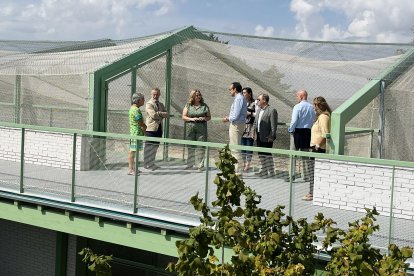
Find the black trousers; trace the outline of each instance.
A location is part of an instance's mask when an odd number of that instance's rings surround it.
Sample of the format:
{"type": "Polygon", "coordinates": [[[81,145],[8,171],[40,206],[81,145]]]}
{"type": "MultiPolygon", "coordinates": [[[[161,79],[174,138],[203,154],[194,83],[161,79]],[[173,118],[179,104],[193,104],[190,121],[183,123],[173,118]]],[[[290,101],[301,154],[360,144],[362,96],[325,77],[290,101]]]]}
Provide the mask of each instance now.
{"type": "Polygon", "coordinates": [[[294,142],[296,150],[301,150],[306,149],[306,150],[310,148],[311,136],[311,129],[307,128],[295,128],[295,130],[293,134],[294,138],[294,142]]]}

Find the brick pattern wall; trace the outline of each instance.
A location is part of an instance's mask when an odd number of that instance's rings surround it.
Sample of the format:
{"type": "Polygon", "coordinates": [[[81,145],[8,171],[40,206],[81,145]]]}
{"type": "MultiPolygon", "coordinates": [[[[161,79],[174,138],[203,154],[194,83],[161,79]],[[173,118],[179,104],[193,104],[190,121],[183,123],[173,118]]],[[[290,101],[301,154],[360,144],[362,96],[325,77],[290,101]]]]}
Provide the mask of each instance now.
{"type": "Polygon", "coordinates": [[[21,130],[19,129],[4,128],[0,128],[0,159],[3,160],[11,161],[16,162],[20,162],[21,138],[21,130]]]}
{"type": "MultiPolygon", "coordinates": [[[[72,169],[73,136],[69,134],[55,133],[36,131],[27,130],[25,134],[25,163],[68,169],[72,169]]],[[[0,159],[9,161],[20,162],[20,158],[21,146],[20,142],[21,138],[21,129],[4,128],[0,128],[0,159]]],[[[82,145],[80,136],[78,136],[76,150],[77,154],[76,159],[76,170],[80,170],[81,151],[82,145]]]]}
{"type": "MultiPolygon", "coordinates": [[[[381,166],[329,160],[316,160],[315,165],[315,178],[314,197],[313,204],[315,205],[365,213],[365,208],[372,208],[375,206],[381,215],[390,215],[392,178],[393,172],[391,167],[387,167],[381,166]]],[[[410,196],[414,191],[414,169],[396,167],[394,174],[393,213],[395,217],[414,220],[414,197],[410,196]]]]}
{"type": "Polygon", "coordinates": [[[51,276],[55,275],[56,233],[53,231],[28,225],[18,223],[0,219],[0,275],[15,276],[33,276],[38,275],[47,276],[51,276]]]}
{"type": "Polygon", "coordinates": [[[67,261],[66,276],[76,276],[76,262],[77,254],[76,249],[77,237],[74,235],[69,235],[68,238],[68,242],[67,261]]]}

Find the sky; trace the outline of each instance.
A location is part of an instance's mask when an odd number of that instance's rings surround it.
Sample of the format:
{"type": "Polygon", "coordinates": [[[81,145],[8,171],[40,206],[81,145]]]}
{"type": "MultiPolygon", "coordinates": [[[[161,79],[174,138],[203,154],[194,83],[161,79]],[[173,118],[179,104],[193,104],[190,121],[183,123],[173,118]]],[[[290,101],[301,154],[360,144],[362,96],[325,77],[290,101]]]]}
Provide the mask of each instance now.
{"type": "Polygon", "coordinates": [[[107,38],[114,39],[122,39],[138,37],[154,34],[192,25],[199,29],[238,34],[314,40],[379,42],[383,43],[396,42],[408,43],[414,40],[414,0],[116,0],[0,0],[0,40],[91,40],[107,38]]]}

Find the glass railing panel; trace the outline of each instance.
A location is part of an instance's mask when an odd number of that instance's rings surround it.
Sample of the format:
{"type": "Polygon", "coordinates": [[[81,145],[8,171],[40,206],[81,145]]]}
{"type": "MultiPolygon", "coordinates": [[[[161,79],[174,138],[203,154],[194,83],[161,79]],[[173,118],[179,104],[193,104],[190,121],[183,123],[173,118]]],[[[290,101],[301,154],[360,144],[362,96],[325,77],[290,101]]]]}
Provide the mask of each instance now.
{"type": "Polygon", "coordinates": [[[24,153],[24,176],[23,183],[24,193],[37,196],[66,201],[70,198],[71,179],[72,171],[73,149],[73,135],[69,134],[49,132],[33,130],[26,130],[25,134],[24,153]]]}
{"type": "Polygon", "coordinates": [[[22,129],[16,128],[6,128],[0,127],[0,185],[3,189],[12,191],[17,192],[20,190],[20,178],[21,156],[21,145],[22,129]]]}
{"type": "Polygon", "coordinates": [[[82,150],[76,154],[81,155],[82,164],[80,170],[76,172],[75,183],[75,201],[82,204],[89,205],[112,210],[127,212],[133,212],[133,198],[135,183],[135,176],[128,174],[128,154],[130,141],[127,139],[117,139],[102,137],[97,137],[82,135],[82,150]]]}
{"type": "MultiPolygon", "coordinates": [[[[414,190],[414,184],[413,180],[414,176],[414,169],[398,167],[395,167],[394,174],[394,181],[392,184],[393,189],[392,198],[392,218],[390,231],[391,235],[390,243],[394,243],[400,247],[407,246],[414,248],[414,200],[413,196],[414,190]]],[[[411,263],[413,263],[414,259],[411,259],[411,263]]]]}

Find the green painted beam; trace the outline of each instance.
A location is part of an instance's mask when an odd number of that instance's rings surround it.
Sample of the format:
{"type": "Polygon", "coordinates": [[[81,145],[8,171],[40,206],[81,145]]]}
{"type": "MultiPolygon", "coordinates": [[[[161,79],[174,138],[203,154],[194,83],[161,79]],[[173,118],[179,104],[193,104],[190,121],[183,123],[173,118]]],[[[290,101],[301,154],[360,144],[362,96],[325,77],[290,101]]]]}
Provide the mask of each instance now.
{"type": "MultiPolygon", "coordinates": [[[[0,201],[0,219],[7,220],[30,225],[55,231],[58,231],[58,238],[57,243],[59,251],[64,250],[65,242],[67,248],[67,233],[85,238],[89,238],[116,244],[169,256],[178,257],[177,249],[175,243],[186,238],[184,235],[171,234],[161,229],[156,229],[146,228],[136,225],[131,228],[126,223],[101,220],[97,220],[81,215],[79,216],[74,213],[66,213],[49,210],[46,208],[38,209],[37,206],[30,206],[23,203],[17,205],[0,201]]],[[[233,253],[233,249],[225,247],[224,252],[224,261],[229,262],[233,253]]],[[[221,261],[222,257],[221,250],[216,250],[216,255],[221,261]]],[[[56,269],[63,270],[63,264],[59,263],[56,269]]],[[[63,258],[63,255],[59,255],[59,258],[63,258]]],[[[78,253],[81,248],[77,247],[78,253]]],[[[56,254],[62,254],[60,251],[56,254]]],[[[55,274],[59,276],[64,274],[55,274]]]]}
{"type": "Polygon", "coordinates": [[[125,224],[104,221],[98,222],[91,218],[74,214],[68,216],[63,213],[45,209],[41,211],[36,208],[22,204],[18,206],[0,201],[0,219],[3,219],[20,223],[27,224],[60,232],[94,239],[148,251],[171,256],[177,256],[177,251],[175,242],[185,237],[173,234],[162,235],[160,230],[152,229],[148,229],[141,227],[134,227],[129,230],[125,224]]]}
{"type": "Polygon", "coordinates": [[[100,102],[100,93],[95,93],[95,91],[99,91],[100,89],[99,84],[95,79],[95,74],[91,73],[90,75],[89,73],[89,81],[88,102],[88,118],[87,129],[90,131],[94,131],[94,122],[98,121],[99,110],[98,106],[100,102]]]}
{"type": "Polygon", "coordinates": [[[381,80],[385,80],[387,85],[391,83],[397,78],[414,63],[414,47],[411,50],[406,52],[393,66],[387,69],[372,80],[346,101],[333,112],[331,118],[331,128],[330,153],[344,155],[344,147],[345,141],[344,137],[345,133],[345,125],[375,98],[380,92],[380,84],[381,80]]]}
{"type": "Polygon", "coordinates": [[[188,39],[194,38],[200,35],[198,31],[192,26],[174,32],[169,36],[154,43],[142,49],[139,49],[131,54],[118,60],[95,71],[89,82],[90,101],[93,100],[93,107],[89,110],[94,114],[90,114],[88,123],[89,127],[89,130],[106,132],[107,95],[106,86],[106,81],[114,78],[114,76],[130,71],[138,65],[152,59],[157,56],[161,55],[166,52],[174,46],[188,39]]]}
{"type": "Polygon", "coordinates": [[[175,45],[181,43],[186,40],[194,38],[199,36],[198,31],[194,27],[190,26],[191,27],[184,28],[171,34],[171,35],[161,40],[157,41],[152,44],[129,55],[121,59],[103,67],[97,70],[95,74],[105,77],[105,79],[111,76],[116,75],[131,68],[136,65],[163,53],[175,45]]]}

